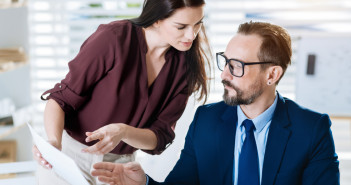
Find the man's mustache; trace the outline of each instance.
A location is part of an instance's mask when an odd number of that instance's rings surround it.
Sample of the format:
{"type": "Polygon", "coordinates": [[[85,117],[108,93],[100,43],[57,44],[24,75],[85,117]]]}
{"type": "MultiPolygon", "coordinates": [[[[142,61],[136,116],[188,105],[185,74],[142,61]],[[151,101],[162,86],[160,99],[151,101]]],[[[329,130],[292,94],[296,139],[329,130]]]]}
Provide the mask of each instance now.
{"type": "Polygon", "coordinates": [[[230,82],[226,80],[222,80],[222,82],[223,84],[236,90],[236,86],[235,88],[230,82]]]}

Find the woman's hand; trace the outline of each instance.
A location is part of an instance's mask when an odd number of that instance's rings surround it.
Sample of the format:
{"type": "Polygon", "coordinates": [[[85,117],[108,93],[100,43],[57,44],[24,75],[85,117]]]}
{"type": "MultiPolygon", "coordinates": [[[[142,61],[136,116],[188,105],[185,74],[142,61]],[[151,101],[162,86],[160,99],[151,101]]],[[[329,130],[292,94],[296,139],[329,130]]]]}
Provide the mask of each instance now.
{"type": "MultiPolygon", "coordinates": [[[[45,160],[40,152],[36,146],[37,145],[33,145],[32,150],[33,155],[35,160],[42,166],[47,169],[51,169],[52,167],[52,165],[45,160]]],[[[61,150],[61,143],[59,143],[55,141],[48,141],[51,145],[55,147],[59,150],[61,150]]]]}
{"type": "Polygon", "coordinates": [[[91,173],[93,176],[97,176],[100,181],[112,185],[145,185],[146,183],[146,177],[145,173],[141,167],[139,163],[133,162],[128,163],[124,164],[114,163],[105,162],[102,162],[94,164],[94,169],[91,173]]]}
{"type": "Polygon", "coordinates": [[[113,150],[120,142],[126,135],[129,126],[125,124],[121,123],[116,123],[114,124],[110,124],[100,128],[100,129],[96,130],[93,132],[86,132],[87,137],[85,141],[90,142],[95,140],[99,140],[97,143],[89,147],[82,150],[82,152],[86,152],[94,154],[106,154],[113,150]]]}

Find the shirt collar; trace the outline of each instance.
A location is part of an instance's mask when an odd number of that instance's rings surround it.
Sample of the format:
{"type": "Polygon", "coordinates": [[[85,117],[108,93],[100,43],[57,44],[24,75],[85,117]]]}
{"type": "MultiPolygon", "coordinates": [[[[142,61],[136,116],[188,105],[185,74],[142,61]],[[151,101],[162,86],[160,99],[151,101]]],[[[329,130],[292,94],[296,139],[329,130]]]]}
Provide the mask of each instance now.
{"type": "MultiPolygon", "coordinates": [[[[258,116],[252,120],[255,126],[256,130],[256,132],[261,132],[267,123],[272,120],[273,115],[277,104],[278,99],[278,95],[276,95],[275,99],[272,105],[262,113],[258,116]]],[[[248,119],[240,107],[241,106],[237,106],[238,124],[239,128],[241,128],[242,130],[241,123],[246,119],[248,119]]]]}

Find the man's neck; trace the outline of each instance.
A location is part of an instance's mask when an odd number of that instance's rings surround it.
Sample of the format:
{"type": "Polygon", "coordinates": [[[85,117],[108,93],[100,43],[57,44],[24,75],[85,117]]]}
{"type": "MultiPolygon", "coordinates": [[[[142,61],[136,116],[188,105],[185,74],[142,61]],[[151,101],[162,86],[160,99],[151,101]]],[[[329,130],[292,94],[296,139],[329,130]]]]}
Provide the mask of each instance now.
{"type": "Polygon", "coordinates": [[[270,107],[274,102],[276,94],[274,88],[274,91],[266,92],[265,91],[262,95],[257,98],[256,98],[254,102],[248,105],[240,105],[240,107],[245,115],[248,117],[246,118],[252,119],[256,118],[258,116],[270,107]]]}

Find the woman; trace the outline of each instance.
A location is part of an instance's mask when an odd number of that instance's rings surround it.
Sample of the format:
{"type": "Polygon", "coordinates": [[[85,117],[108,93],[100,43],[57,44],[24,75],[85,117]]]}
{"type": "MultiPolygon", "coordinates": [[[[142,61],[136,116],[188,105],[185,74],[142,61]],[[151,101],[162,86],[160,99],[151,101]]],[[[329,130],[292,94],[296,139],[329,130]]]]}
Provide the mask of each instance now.
{"type": "MultiPolygon", "coordinates": [[[[200,91],[199,100],[207,97],[207,79],[205,65],[209,64],[208,51],[209,47],[204,29],[202,25],[204,0],[145,0],[141,15],[137,19],[117,21],[99,27],[83,44],[77,56],[69,64],[70,71],[62,81],[42,95],[49,94],[44,114],[45,127],[49,142],[75,160],[87,179],[92,184],[96,184],[96,180],[89,174],[94,163],[102,161],[115,162],[128,162],[134,160],[133,152],[139,149],[151,154],[160,154],[173,140],[175,136],[173,130],[176,122],[184,111],[188,97],[194,92],[200,91]]],[[[44,168],[40,168],[39,177],[39,184],[53,183],[53,177],[48,174],[51,167],[34,145],[33,152],[36,159],[44,168]]]]}

